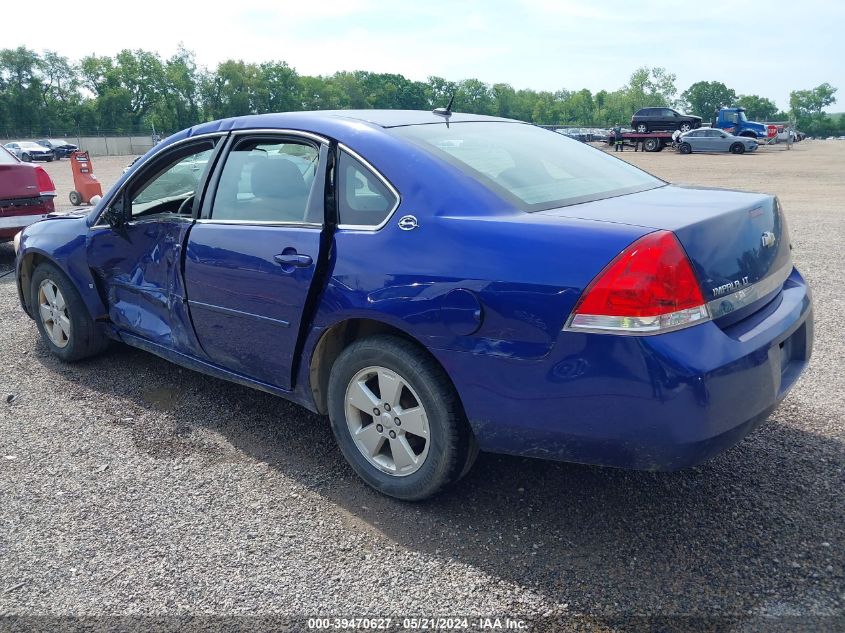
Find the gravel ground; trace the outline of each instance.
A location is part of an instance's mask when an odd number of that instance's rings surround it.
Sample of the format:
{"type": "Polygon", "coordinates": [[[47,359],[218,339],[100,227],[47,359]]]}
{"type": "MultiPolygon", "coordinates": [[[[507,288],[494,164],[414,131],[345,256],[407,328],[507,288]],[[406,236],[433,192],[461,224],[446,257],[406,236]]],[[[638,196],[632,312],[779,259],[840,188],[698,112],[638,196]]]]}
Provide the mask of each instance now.
{"type": "MultiPolygon", "coordinates": [[[[67,366],[48,355],[32,322],[19,309],[12,275],[0,280],[0,615],[201,615],[230,614],[311,616],[495,614],[533,617],[533,631],[578,628],[601,631],[647,622],[636,617],[672,614],[723,618],[723,630],[842,628],[844,624],[845,443],[845,338],[842,334],[845,172],[845,144],[806,141],[787,152],[778,147],[745,156],[624,153],[624,158],[670,181],[777,192],[787,211],[798,264],[814,288],[816,325],[815,353],[808,372],[768,422],[736,447],[701,467],[672,474],[641,473],[485,455],[458,488],[432,501],[409,506],[367,490],[344,463],[325,420],[283,400],[182,369],[143,352],[116,346],[105,357],[67,366]]],[[[129,158],[95,158],[95,170],[105,185],[112,183],[129,158]]],[[[70,168],[64,161],[47,165],[59,189],[59,200],[67,200],[70,168]]],[[[0,273],[12,268],[13,254],[9,244],[0,246],[0,273]]],[[[698,621],[667,620],[660,626],[685,628],[698,621]]]]}

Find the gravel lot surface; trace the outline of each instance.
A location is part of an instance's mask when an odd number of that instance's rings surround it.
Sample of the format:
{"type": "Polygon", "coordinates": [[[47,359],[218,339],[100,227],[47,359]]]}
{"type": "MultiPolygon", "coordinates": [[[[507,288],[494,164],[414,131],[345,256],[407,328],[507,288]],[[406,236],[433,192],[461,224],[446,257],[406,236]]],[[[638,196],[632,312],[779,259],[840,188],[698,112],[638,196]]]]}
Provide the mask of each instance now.
{"type": "MultiPolygon", "coordinates": [[[[104,357],[69,366],[48,355],[32,322],[19,308],[12,274],[0,281],[0,614],[148,614],[416,615],[489,614],[539,617],[535,630],[577,627],[602,631],[635,614],[727,616],[726,630],[756,630],[786,623],[790,630],[845,627],[845,495],[845,341],[841,316],[845,311],[845,143],[805,141],[791,149],[766,148],[754,156],[623,153],[624,158],[667,180],[778,193],[788,215],[797,263],[814,288],[816,328],[815,354],[805,376],[767,423],[733,449],[701,467],[673,474],[642,473],[485,455],[456,489],[428,503],[408,505],[367,490],[344,463],[325,420],[281,399],[184,370],[148,354],[115,345],[104,357]],[[760,615],[781,618],[761,624],[760,615]]],[[[107,186],[131,158],[94,158],[95,172],[107,186]]],[[[69,161],[46,164],[65,203],[70,183],[69,161]]],[[[0,245],[0,274],[13,266],[12,245],[0,245]]]]}

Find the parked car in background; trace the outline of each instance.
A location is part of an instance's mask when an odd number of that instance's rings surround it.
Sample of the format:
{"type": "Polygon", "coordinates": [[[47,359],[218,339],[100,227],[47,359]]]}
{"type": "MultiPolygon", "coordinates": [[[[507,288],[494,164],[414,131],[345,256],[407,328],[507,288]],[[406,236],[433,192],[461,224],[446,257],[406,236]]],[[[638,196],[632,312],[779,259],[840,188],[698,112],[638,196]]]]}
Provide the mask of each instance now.
{"type": "Polygon", "coordinates": [[[743,136],[736,136],[715,128],[700,128],[681,134],[677,141],[680,153],[684,154],[704,152],[730,152],[736,154],[755,151],[759,148],[756,139],[743,136]]]}
{"type": "Polygon", "coordinates": [[[24,162],[29,162],[37,160],[41,160],[49,162],[54,159],[54,154],[52,150],[37,143],[30,141],[14,141],[6,144],[5,147],[13,153],[24,162]]]}
{"type": "Polygon", "coordinates": [[[810,290],[793,263],[782,207],[772,195],[671,185],[597,149],[529,124],[488,116],[414,111],[350,110],[242,116],[201,124],[167,138],[119,180],[91,212],[46,219],[24,229],[16,253],[16,280],[22,307],[33,318],[48,351],[66,362],[92,356],[114,339],[199,371],[286,398],[328,417],[340,451],[361,478],[380,492],[407,500],[425,499],[468,472],[479,450],[647,470],[674,470],[696,464],[725,450],[766,419],[808,363],[813,339],[810,290]]]}
{"type": "Polygon", "coordinates": [[[702,122],[701,117],[679,113],[673,109],[665,107],[650,107],[638,110],[632,117],[631,126],[635,132],[644,133],[655,131],[670,131],[679,130],[683,132],[700,127],[702,122]]]}
{"type": "Polygon", "coordinates": [[[5,148],[0,147],[0,242],[11,240],[25,226],[43,218],[54,210],[55,185],[43,167],[23,163],[5,148]]]}
{"type": "Polygon", "coordinates": [[[35,142],[52,150],[55,158],[58,160],[62,158],[69,157],[72,152],[79,148],[75,145],[70,143],[63,139],[42,139],[35,142]]]}
{"type": "Polygon", "coordinates": [[[592,136],[591,140],[595,142],[599,142],[606,143],[609,138],[609,133],[607,130],[597,129],[592,129],[591,132],[592,136]]]}

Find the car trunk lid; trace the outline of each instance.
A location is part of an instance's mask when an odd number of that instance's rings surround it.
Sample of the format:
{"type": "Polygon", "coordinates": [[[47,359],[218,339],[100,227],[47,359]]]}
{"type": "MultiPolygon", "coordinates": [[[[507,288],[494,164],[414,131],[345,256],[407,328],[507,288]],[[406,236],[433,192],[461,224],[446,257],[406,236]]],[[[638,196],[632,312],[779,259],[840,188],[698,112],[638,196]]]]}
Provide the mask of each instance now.
{"type": "Polygon", "coordinates": [[[34,166],[22,164],[16,162],[11,164],[0,164],[0,195],[0,199],[17,199],[37,197],[40,195],[34,166]]]}
{"type": "Polygon", "coordinates": [[[769,195],[723,190],[670,185],[638,193],[541,212],[550,215],[628,224],[674,232],[690,259],[712,316],[722,325],[733,323],[756,310],[778,293],[792,269],[791,250],[787,229],[777,199],[769,195]]]}

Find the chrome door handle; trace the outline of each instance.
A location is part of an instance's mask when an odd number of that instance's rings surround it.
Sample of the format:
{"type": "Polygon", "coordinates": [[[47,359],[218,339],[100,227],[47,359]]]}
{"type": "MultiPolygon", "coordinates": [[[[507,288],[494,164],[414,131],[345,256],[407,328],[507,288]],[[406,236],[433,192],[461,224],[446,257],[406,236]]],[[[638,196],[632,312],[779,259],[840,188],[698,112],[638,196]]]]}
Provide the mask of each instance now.
{"type": "Polygon", "coordinates": [[[295,253],[284,253],[275,255],[273,259],[276,262],[282,265],[288,266],[305,267],[310,266],[313,262],[312,258],[307,255],[295,253]]]}

